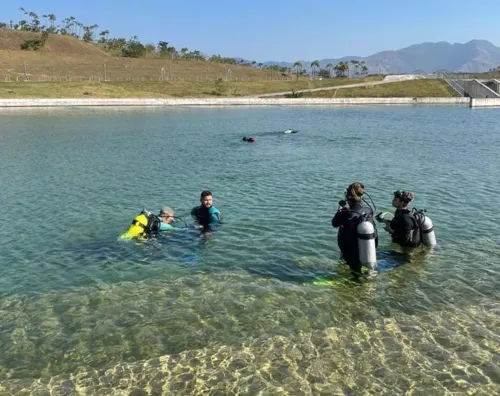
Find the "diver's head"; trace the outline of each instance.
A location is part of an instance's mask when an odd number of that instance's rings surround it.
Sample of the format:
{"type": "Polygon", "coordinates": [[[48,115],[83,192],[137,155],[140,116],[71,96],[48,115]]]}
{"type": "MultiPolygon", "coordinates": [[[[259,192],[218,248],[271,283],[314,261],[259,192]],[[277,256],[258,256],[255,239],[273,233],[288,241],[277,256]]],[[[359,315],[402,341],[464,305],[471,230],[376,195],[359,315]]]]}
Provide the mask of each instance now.
{"type": "Polygon", "coordinates": [[[361,201],[364,191],[364,186],[361,182],[356,182],[349,185],[344,194],[347,201],[348,201],[350,207],[361,201]]]}
{"type": "Polygon", "coordinates": [[[202,206],[208,209],[212,207],[213,197],[211,191],[206,190],[201,193],[200,200],[202,206]]]}
{"type": "Polygon", "coordinates": [[[164,206],[161,210],[158,216],[162,221],[166,223],[171,222],[174,216],[174,211],[168,206],[164,206]]]}
{"type": "Polygon", "coordinates": [[[394,192],[394,197],[392,202],[392,206],[398,209],[406,209],[411,201],[413,200],[414,196],[415,195],[411,192],[410,192],[398,190],[394,192]]]}

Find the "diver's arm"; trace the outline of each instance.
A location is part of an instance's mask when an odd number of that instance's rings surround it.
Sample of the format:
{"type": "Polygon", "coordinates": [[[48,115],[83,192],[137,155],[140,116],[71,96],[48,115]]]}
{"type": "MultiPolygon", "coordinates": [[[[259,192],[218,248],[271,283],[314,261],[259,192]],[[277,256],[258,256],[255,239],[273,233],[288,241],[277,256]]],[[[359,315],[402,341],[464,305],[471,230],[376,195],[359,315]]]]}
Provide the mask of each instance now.
{"type": "Polygon", "coordinates": [[[175,227],[167,223],[161,222],[160,225],[160,231],[182,231],[186,229],[187,228],[175,227]]]}
{"type": "Polygon", "coordinates": [[[339,209],[333,218],[331,222],[333,227],[336,228],[340,227],[345,221],[347,217],[348,213],[347,209],[339,209]]]}
{"type": "Polygon", "coordinates": [[[221,219],[221,215],[219,211],[217,210],[210,214],[210,221],[208,225],[212,228],[217,226],[220,223],[221,219]]]}

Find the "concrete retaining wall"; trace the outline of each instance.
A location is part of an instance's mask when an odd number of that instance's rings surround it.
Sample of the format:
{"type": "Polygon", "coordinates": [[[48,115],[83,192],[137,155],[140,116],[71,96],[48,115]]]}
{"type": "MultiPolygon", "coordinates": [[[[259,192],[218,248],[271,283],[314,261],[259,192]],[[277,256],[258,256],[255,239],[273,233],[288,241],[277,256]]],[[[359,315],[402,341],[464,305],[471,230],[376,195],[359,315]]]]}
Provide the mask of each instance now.
{"type": "Polygon", "coordinates": [[[470,106],[473,107],[500,107],[500,98],[473,98],[472,97],[470,106]]]}
{"type": "Polygon", "coordinates": [[[495,79],[490,82],[491,86],[492,85],[491,89],[495,91],[496,93],[500,95],[500,80],[495,79]]]}
{"type": "Polygon", "coordinates": [[[268,98],[264,99],[260,98],[205,98],[167,99],[0,99],[0,108],[33,107],[60,107],[83,106],[93,106],[97,107],[106,106],[231,106],[235,105],[252,106],[257,105],[272,106],[281,105],[279,106],[335,105],[470,105],[470,98],[454,97],[456,98],[292,98],[268,98]]]}
{"type": "Polygon", "coordinates": [[[500,95],[479,81],[477,80],[463,80],[462,82],[465,92],[469,97],[474,98],[500,98],[500,95]]]}

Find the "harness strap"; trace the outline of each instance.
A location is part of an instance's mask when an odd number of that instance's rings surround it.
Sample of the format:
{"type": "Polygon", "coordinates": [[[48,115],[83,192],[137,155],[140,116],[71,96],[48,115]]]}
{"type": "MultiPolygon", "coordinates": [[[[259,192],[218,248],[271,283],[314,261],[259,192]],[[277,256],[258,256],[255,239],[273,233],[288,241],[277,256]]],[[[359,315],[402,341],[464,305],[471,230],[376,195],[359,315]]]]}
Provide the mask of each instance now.
{"type": "Polygon", "coordinates": [[[132,225],[138,226],[144,229],[145,230],[147,226],[146,226],[138,221],[134,219],[132,222],[132,225]]]}

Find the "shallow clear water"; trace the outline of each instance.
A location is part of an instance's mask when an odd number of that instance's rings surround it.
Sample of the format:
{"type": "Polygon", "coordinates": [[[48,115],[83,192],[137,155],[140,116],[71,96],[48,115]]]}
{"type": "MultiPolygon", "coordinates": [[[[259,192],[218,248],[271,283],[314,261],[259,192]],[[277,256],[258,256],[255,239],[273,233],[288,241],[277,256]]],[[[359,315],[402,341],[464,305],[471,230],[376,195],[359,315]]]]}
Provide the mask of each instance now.
{"type": "Polygon", "coordinates": [[[500,179],[500,112],[459,107],[361,107],[351,108],[239,107],[233,108],[122,109],[87,109],[3,111],[0,115],[0,179],[5,217],[0,226],[0,391],[16,394],[56,391],[60,394],[162,394],[254,393],[275,394],[435,394],[457,393],[492,394],[500,390],[500,337],[499,300],[500,234],[497,184],[500,179]],[[350,272],[340,262],[335,231],[329,224],[346,185],[361,180],[380,210],[389,211],[393,190],[406,189],[416,192],[415,206],[426,209],[435,225],[439,246],[433,253],[415,256],[410,264],[391,252],[388,236],[380,229],[379,262],[396,267],[358,285],[347,281],[350,272]],[[180,215],[187,215],[205,188],[214,192],[214,205],[224,214],[224,224],[213,236],[203,238],[194,231],[162,236],[148,244],[117,240],[143,207],[156,211],[167,203],[180,215]],[[318,277],[335,280],[332,286],[321,286],[311,283],[318,277]],[[251,135],[258,140],[253,144],[242,143],[240,138],[251,135]],[[288,136],[278,132],[292,127],[300,133],[288,136]]]}

